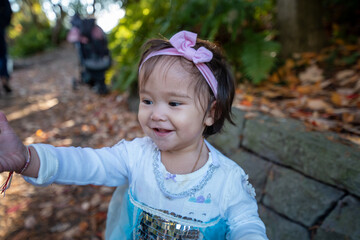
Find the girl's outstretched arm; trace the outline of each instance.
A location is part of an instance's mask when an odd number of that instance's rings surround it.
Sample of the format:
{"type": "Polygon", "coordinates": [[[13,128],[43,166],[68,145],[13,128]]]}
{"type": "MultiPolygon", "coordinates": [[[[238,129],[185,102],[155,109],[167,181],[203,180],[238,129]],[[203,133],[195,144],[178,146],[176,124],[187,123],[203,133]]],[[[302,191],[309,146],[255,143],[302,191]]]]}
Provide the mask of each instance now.
{"type": "Polygon", "coordinates": [[[9,124],[4,113],[0,111],[0,173],[7,171],[11,172],[14,171],[20,173],[26,164],[26,162],[30,156],[30,160],[29,164],[23,172],[22,175],[33,177],[37,177],[38,175],[40,163],[38,156],[35,149],[30,146],[29,151],[12,129],[9,124]]]}

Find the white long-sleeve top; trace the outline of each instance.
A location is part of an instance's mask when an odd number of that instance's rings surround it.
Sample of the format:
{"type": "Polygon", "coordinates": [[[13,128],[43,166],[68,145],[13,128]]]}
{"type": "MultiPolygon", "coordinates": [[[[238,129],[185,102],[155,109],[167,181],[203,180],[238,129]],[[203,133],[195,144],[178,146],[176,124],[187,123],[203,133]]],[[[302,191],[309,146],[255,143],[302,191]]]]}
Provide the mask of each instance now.
{"type": "Polygon", "coordinates": [[[133,238],[138,222],[139,215],[134,215],[134,211],[146,211],[164,218],[200,229],[203,235],[203,239],[220,239],[212,236],[212,232],[220,234],[219,228],[223,229],[224,239],[266,240],[265,227],[258,215],[254,190],[247,180],[247,176],[241,167],[218,151],[206,141],[209,151],[209,159],[203,167],[193,173],[181,175],[174,175],[168,172],[161,161],[161,153],[149,137],[145,137],[127,141],[123,140],[114,146],[97,149],[73,147],[55,147],[44,144],[33,144],[40,158],[40,168],[38,178],[23,177],[27,181],[35,185],[44,186],[52,183],[85,185],[90,184],[117,187],[109,206],[106,233],[106,239],[117,239],[124,236],[128,239],[133,238]],[[212,227],[214,231],[210,231],[212,227]]]}

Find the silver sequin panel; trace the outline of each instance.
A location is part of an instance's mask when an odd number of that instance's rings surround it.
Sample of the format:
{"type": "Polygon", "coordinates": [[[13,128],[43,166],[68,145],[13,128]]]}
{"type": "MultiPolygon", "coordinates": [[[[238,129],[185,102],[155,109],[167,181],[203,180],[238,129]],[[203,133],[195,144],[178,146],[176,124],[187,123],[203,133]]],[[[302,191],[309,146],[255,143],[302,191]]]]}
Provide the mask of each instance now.
{"type": "Polygon", "coordinates": [[[203,239],[203,235],[201,233],[198,229],[193,227],[180,224],[176,222],[170,221],[158,216],[143,211],[140,216],[140,223],[135,232],[135,239],[138,240],[172,240],[195,240],[193,239],[199,240],[203,239]]]}

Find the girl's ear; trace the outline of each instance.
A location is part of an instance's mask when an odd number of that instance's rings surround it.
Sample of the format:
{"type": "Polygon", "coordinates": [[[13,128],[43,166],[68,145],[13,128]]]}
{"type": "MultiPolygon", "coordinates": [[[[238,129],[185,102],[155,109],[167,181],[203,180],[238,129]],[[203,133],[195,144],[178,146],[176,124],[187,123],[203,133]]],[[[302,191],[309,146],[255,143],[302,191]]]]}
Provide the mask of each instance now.
{"type": "Polygon", "coordinates": [[[204,120],[204,124],[207,126],[212,126],[214,124],[215,120],[215,110],[216,100],[212,102],[211,105],[210,109],[207,113],[204,120]]]}

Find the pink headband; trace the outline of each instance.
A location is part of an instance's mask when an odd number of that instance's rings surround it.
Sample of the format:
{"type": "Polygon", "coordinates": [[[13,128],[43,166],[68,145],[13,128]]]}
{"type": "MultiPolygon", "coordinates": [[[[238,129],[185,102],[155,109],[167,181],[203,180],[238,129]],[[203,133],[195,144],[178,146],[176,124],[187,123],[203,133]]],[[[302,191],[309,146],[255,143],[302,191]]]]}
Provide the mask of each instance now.
{"type": "Polygon", "coordinates": [[[139,73],[142,66],[150,57],[161,55],[165,55],[182,56],[191,61],[192,61],[199,70],[204,77],[214,94],[215,98],[217,97],[217,87],[218,83],[209,67],[203,62],[210,62],[213,56],[212,52],[205,48],[206,47],[201,47],[195,51],[194,47],[196,43],[197,34],[187,31],[181,31],[176,34],[169,40],[171,44],[174,48],[168,48],[151,53],[144,59],[139,68],[139,73]]]}

